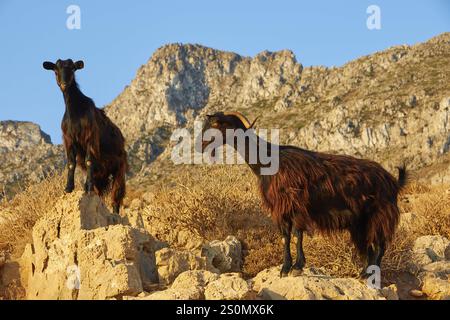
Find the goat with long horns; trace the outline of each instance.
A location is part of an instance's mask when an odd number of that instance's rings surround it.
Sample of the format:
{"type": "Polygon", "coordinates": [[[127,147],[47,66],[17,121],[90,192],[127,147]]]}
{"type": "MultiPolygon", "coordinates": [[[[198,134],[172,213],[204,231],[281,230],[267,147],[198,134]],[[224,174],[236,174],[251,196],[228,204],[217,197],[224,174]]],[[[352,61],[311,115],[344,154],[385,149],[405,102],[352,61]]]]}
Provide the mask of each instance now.
{"type": "MultiPolygon", "coordinates": [[[[252,171],[257,175],[263,207],[269,211],[273,220],[281,231],[284,242],[284,260],[281,270],[281,276],[287,276],[290,272],[294,275],[300,274],[306,262],[302,244],[304,232],[316,230],[329,234],[341,230],[349,230],[352,241],[361,255],[367,258],[367,266],[363,270],[361,275],[366,276],[367,267],[371,265],[380,266],[386,247],[392,238],[399,220],[399,210],[397,206],[397,199],[399,192],[406,182],[406,171],[404,167],[399,168],[399,176],[397,180],[376,162],[343,155],[334,155],[306,150],[293,146],[279,146],[279,171],[273,175],[260,175],[260,169],[265,166],[258,160],[255,164],[248,163],[252,171]],[[297,236],[297,254],[295,263],[293,264],[290,248],[291,236],[292,232],[297,236]]],[[[237,112],[227,113],[220,112],[207,116],[203,130],[213,128],[221,131],[224,138],[228,129],[237,129],[248,130],[254,126],[245,116],[237,112]]],[[[249,150],[251,143],[259,143],[260,139],[246,139],[245,149],[249,150]]],[[[202,152],[212,142],[202,141],[202,152]]],[[[231,146],[237,149],[235,140],[231,146]]],[[[224,139],[222,143],[231,143],[224,139]]]]}

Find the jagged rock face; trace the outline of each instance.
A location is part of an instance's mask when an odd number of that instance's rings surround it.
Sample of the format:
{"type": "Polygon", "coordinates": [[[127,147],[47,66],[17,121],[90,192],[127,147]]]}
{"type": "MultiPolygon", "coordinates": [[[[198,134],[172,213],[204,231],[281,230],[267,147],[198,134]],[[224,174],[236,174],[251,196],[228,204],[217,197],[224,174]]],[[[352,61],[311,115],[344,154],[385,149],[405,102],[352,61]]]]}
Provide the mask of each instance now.
{"type": "MultiPolygon", "coordinates": [[[[282,128],[281,141],[315,150],[346,154],[375,159],[394,172],[394,167],[405,162],[410,169],[418,169],[435,163],[446,157],[450,148],[450,33],[445,33],[427,42],[412,46],[399,46],[355,60],[339,68],[311,67],[303,68],[290,51],[264,52],[252,58],[195,45],[170,44],[157,50],[148,63],[140,68],[131,84],[106,109],[107,113],[123,130],[132,151],[135,171],[139,171],[161,154],[160,159],[168,158],[169,153],[164,153],[171,130],[178,126],[190,126],[193,120],[206,113],[219,110],[238,110],[252,118],[261,116],[257,123],[260,128],[282,128]],[[164,127],[164,135],[157,131],[164,127]]],[[[435,182],[450,181],[450,176],[439,170],[440,176],[435,182]]],[[[448,164],[443,168],[448,172],[448,164]]]]}
{"type": "MultiPolygon", "coordinates": [[[[252,59],[243,57],[233,53],[224,52],[197,45],[184,45],[175,44],[165,46],[156,51],[148,63],[140,68],[134,80],[106,109],[107,114],[123,131],[132,149],[138,151],[137,157],[145,164],[153,160],[147,153],[156,145],[153,141],[144,140],[146,136],[162,137],[156,128],[183,126],[204,109],[212,108],[229,110],[262,102],[268,99],[277,101],[289,98],[293,94],[300,79],[302,66],[297,63],[292,52],[284,51],[274,53],[264,52],[252,59]]],[[[170,134],[161,139],[166,141],[170,134]]]]}
{"type": "Polygon", "coordinates": [[[99,197],[83,195],[80,191],[64,196],[33,226],[32,243],[28,244],[22,257],[21,262],[22,283],[26,285],[27,299],[101,299],[120,298],[125,295],[135,295],[149,288],[152,284],[157,282],[154,247],[154,239],[143,230],[122,224],[112,225],[114,218],[99,197]]]}
{"type": "Polygon", "coordinates": [[[62,146],[54,146],[51,142],[50,137],[40,129],[38,125],[29,122],[7,121],[0,121],[0,199],[4,190],[8,194],[13,194],[19,186],[17,185],[25,186],[27,182],[34,183],[38,182],[50,172],[61,169],[64,164],[64,154],[62,146]]]}
{"type": "Polygon", "coordinates": [[[416,273],[421,281],[422,285],[422,292],[426,294],[428,299],[437,300],[446,300],[450,299],[450,256],[446,253],[450,252],[450,240],[442,236],[437,235],[417,237],[411,252],[411,256],[412,258],[408,266],[411,272],[416,273]]]}
{"type": "Polygon", "coordinates": [[[220,104],[229,109],[238,105],[248,105],[275,96],[287,96],[289,92],[289,87],[298,83],[301,74],[302,66],[297,63],[292,52],[288,51],[283,51],[275,53],[264,52],[253,58],[245,58],[233,53],[224,52],[196,45],[181,45],[175,44],[165,46],[156,51],[148,63],[140,68],[133,82],[106,109],[107,113],[122,129],[129,140],[134,140],[142,135],[165,123],[173,125],[182,125],[187,121],[191,114],[204,108],[208,105],[220,104]]]}
{"type": "Polygon", "coordinates": [[[41,145],[51,145],[51,141],[50,137],[41,130],[39,126],[33,123],[29,122],[7,121],[0,121],[0,153],[10,152],[41,145]]]}

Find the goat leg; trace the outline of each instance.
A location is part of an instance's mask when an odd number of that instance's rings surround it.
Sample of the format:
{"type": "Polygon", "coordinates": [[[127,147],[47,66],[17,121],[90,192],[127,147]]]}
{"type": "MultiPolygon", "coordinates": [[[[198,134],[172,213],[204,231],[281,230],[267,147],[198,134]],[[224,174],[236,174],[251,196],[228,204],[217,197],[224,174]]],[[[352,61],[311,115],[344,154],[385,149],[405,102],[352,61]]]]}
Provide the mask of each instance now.
{"type": "Polygon", "coordinates": [[[380,267],[379,262],[381,262],[381,258],[379,256],[383,254],[381,252],[382,248],[377,244],[372,244],[368,246],[367,251],[367,264],[365,268],[363,268],[362,272],[361,270],[360,277],[364,279],[368,278],[371,274],[370,272],[369,274],[369,267],[373,266],[377,266],[380,267]]]}
{"type": "Polygon", "coordinates": [[[91,153],[89,151],[86,156],[85,162],[86,166],[87,175],[85,185],[85,192],[89,194],[91,194],[93,190],[93,175],[94,165],[92,159],[91,153]]]}
{"type": "Polygon", "coordinates": [[[75,185],[74,181],[74,177],[76,165],[76,154],[77,154],[75,146],[71,146],[69,150],[67,151],[68,165],[68,170],[67,181],[65,189],[66,194],[67,193],[71,193],[74,189],[75,185]]]}
{"type": "Polygon", "coordinates": [[[300,230],[296,229],[295,232],[296,238],[297,236],[296,251],[297,255],[295,264],[293,265],[291,275],[293,276],[297,276],[301,274],[305,265],[306,261],[304,254],[303,247],[303,230],[300,230]]]}
{"type": "Polygon", "coordinates": [[[290,248],[290,244],[292,227],[292,223],[288,223],[287,225],[282,227],[282,231],[284,246],[284,259],[280,274],[280,277],[284,277],[288,276],[292,266],[292,258],[290,248]]]}

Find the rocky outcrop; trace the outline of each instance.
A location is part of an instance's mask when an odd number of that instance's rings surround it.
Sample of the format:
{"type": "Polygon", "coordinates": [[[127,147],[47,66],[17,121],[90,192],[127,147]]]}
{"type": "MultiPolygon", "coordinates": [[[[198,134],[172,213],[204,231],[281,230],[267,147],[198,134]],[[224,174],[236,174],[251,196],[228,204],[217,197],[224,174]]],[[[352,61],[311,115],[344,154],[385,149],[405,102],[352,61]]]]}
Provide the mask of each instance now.
{"type": "Polygon", "coordinates": [[[142,295],[137,297],[126,297],[126,299],[133,300],[221,300],[233,300],[254,299],[255,295],[251,288],[249,281],[243,279],[241,275],[237,273],[226,273],[221,275],[204,270],[195,270],[193,271],[187,271],[180,274],[173,283],[170,288],[164,290],[142,295]]]}
{"type": "Polygon", "coordinates": [[[38,125],[29,122],[9,121],[0,121],[0,185],[6,189],[0,188],[0,199],[3,191],[8,195],[11,195],[18,191],[20,187],[24,187],[28,183],[36,183],[42,180],[45,176],[54,171],[62,168],[64,163],[64,154],[61,146],[54,146],[51,142],[50,137],[40,129],[38,125]]]}
{"type": "MultiPolygon", "coordinates": [[[[138,213],[130,214],[131,209],[124,211],[128,216],[120,217],[111,214],[101,199],[97,196],[76,192],[62,196],[56,205],[40,218],[33,228],[31,243],[27,245],[20,261],[21,282],[26,291],[26,299],[121,299],[125,297],[129,299],[215,299],[243,299],[251,289],[239,274],[219,275],[231,270],[240,271],[242,264],[242,251],[240,242],[234,236],[229,236],[223,241],[216,240],[194,248],[172,248],[154,238],[142,228],[142,219],[138,213]],[[170,285],[169,289],[156,291],[154,289],[170,285]]],[[[130,206],[137,209],[139,205],[135,203],[130,206]]],[[[2,264],[7,259],[0,256],[2,264]]]]}
{"type": "Polygon", "coordinates": [[[163,300],[167,299],[184,300],[251,300],[255,299],[272,300],[384,300],[398,300],[397,286],[392,285],[378,290],[370,287],[364,281],[352,278],[333,278],[316,269],[305,269],[303,274],[297,277],[279,278],[279,266],[261,271],[254,279],[246,280],[238,273],[228,273],[218,274],[203,270],[187,271],[180,274],[168,289],[142,294],[136,297],[125,297],[125,299],[140,300],[163,300]]]}
{"type": "Polygon", "coordinates": [[[417,273],[422,283],[422,291],[429,299],[436,300],[446,300],[450,299],[450,260],[447,254],[450,250],[450,240],[441,236],[422,236],[416,240],[411,253],[412,258],[409,267],[411,271],[417,273]]]}
{"type": "Polygon", "coordinates": [[[43,145],[47,145],[51,144],[50,136],[43,132],[38,125],[30,122],[8,121],[0,121],[0,153],[5,153],[38,146],[43,145]]]}
{"type": "Polygon", "coordinates": [[[243,300],[252,298],[253,294],[252,290],[251,285],[248,281],[244,280],[240,274],[236,273],[227,273],[222,275],[217,279],[210,282],[205,288],[205,299],[210,300],[243,300]]]}
{"type": "Polygon", "coordinates": [[[371,288],[365,283],[353,278],[333,278],[316,269],[305,269],[302,275],[297,277],[289,277],[279,278],[280,267],[275,267],[261,272],[253,279],[253,288],[262,299],[271,300],[368,300],[380,300],[385,299],[384,295],[378,290],[371,288]]]}
{"type": "Polygon", "coordinates": [[[218,279],[220,275],[204,270],[194,270],[190,271],[186,271],[180,274],[175,280],[169,289],[154,292],[150,294],[144,294],[143,296],[135,298],[129,298],[127,299],[150,300],[201,300],[205,299],[205,287],[210,283],[218,279]]]}
{"type": "Polygon", "coordinates": [[[169,284],[173,282],[179,274],[185,271],[192,270],[197,270],[206,269],[207,265],[206,259],[199,254],[193,251],[185,250],[178,250],[170,248],[164,248],[156,252],[156,264],[158,272],[159,282],[163,284],[169,284]]]}
{"type": "Polygon", "coordinates": [[[220,273],[231,272],[238,272],[241,270],[243,263],[242,250],[242,246],[240,241],[236,237],[232,236],[228,236],[224,241],[215,240],[204,246],[202,250],[202,254],[207,257],[209,264],[216,269],[218,269],[220,273]]]}
{"type": "Polygon", "coordinates": [[[207,270],[215,273],[238,272],[241,270],[243,260],[241,244],[239,240],[233,236],[229,236],[223,241],[217,240],[207,243],[196,249],[182,248],[174,248],[164,247],[156,252],[156,264],[158,272],[159,282],[166,285],[171,283],[183,272],[191,270],[207,270]]]}
{"type": "Polygon", "coordinates": [[[296,60],[292,52],[287,50],[273,53],[265,51],[253,58],[243,57],[235,53],[225,52],[198,45],[171,44],[158,49],[147,63],[138,70],[136,77],[132,82],[106,109],[107,114],[122,128],[128,141],[132,141],[130,147],[134,152],[133,163],[149,164],[165,147],[161,147],[161,142],[167,144],[168,135],[167,131],[190,122],[204,109],[214,106],[219,109],[230,109],[236,106],[248,106],[263,101],[270,100],[276,104],[284,105],[289,104],[300,79],[302,67],[296,60]],[[151,140],[144,138],[151,135],[151,140]]]}
{"type": "Polygon", "coordinates": [[[445,252],[450,246],[450,240],[444,237],[436,235],[431,236],[424,236],[417,238],[412,249],[411,256],[411,260],[409,263],[409,268],[410,272],[415,273],[419,273],[424,271],[435,263],[446,261],[445,252]]]}
{"type": "MultiPolygon", "coordinates": [[[[297,277],[279,278],[279,266],[264,270],[251,280],[244,279],[240,271],[242,264],[242,250],[240,242],[234,236],[228,236],[224,241],[214,240],[194,249],[182,248],[173,248],[155,239],[140,227],[141,223],[129,224],[129,218],[112,215],[98,196],[83,195],[80,191],[63,196],[34,226],[31,243],[27,245],[20,261],[21,284],[26,288],[26,299],[115,299],[160,300],[169,299],[192,300],[240,300],[244,299],[323,300],[399,300],[397,285],[393,285],[380,289],[371,288],[366,281],[352,278],[334,278],[317,269],[307,268],[297,277]]],[[[422,284],[421,291],[415,290],[428,299],[450,299],[449,277],[450,273],[450,261],[448,257],[450,241],[442,236],[425,236],[417,239],[412,249],[410,270],[417,274],[422,284]]],[[[0,255],[0,269],[7,258],[0,255]]],[[[15,273],[8,272],[9,278],[15,273]]],[[[5,283],[5,273],[1,283],[5,283]]]]}
{"type": "Polygon", "coordinates": [[[426,294],[429,299],[436,300],[450,300],[450,280],[437,277],[430,275],[426,275],[423,280],[423,284],[422,291],[426,294]]]}
{"type": "Polygon", "coordinates": [[[97,196],[84,196],[79,192],[62,197],[55,207],[40,219],[33,228],[32,243],[27,246],[21,260],[23,282],[26,287],[28,299],[101,299],[120,298],[125,295],[136,295],[148,289],[158,281],[155,264],[154,239],[145,231],[121,224],[112,224],[118,218],[113,216],[97,196]]]}

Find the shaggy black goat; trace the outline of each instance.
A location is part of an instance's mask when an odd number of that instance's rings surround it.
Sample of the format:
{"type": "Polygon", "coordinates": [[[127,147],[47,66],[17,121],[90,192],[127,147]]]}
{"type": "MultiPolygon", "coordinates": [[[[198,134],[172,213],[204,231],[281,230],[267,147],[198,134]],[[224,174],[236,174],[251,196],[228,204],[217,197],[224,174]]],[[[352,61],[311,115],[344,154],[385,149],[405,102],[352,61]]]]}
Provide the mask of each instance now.
{"type": "Polygon", "coordinates": [[[103,110],[97,108],[92,100],[81,92],[75,80],[75,71],[84,68],[83,61],[74,62],[69,58],[68,60],[58,60],[55,64],[51,62],[44,62],[43,67],[47,70],[54,70],[56,77],[57,83],[63,93],[66,107],[65,113],[62,122],[63,139],[68,161],[68,176],[65,191],[69,193],[74,190],[74,175],[77,162],[87,174],[85,186],[85,192],[91,193],[94,189],[101,196],[108,190],[111,183],[110,179],[112,176],[112,198],[114,212],[118,214],[126,191],[125,180],[125,175],[128,168],[126,151],[124,147],[125,143],[124,138],[120,130],[106,115],[103,110]]]}
{"type": "MultiPolygon", "coordinates": [[[[328,233],[346,229],[350,232],[351,238],[359,253],[367,258],[367,264],[380,266],[386,246],[392,238],[399,220],[399,210],[397,206],[397,197],[406,180],[405,168],[399,169],[399,179],[397,180],[376,162],[354,158],[349,156],[328,154],[310,151],[291,146],[278,146],[279,170],[273,175],[261,175],[260,170],[263,166],[258,158],[255,163],[249,163],[251,144],[258,145],[252,150],[258,150],[262,142],[270,144],[255,135],[256,139],[246,138],[245,143],[245,154],[241,154],[259,179],[259,188],[264,208],[269,210],[274,221],[282,232],[284,243],[284,260],[280,275],[285,276],[292,270],[292,274],[300,274],[305,264],[305,259],[302,246],[303,232],[317,230],[328,233]],[[293,266],[290,248],[291,234],[293,230],[297,238],[297,258],[293,266]]],[[[242,114],[236,112],[228,113],[219,112],[208,117],[203,130],[212,128],[220,130],[224,139],[223,143],[230,144],[239,151],[236,138],[231,142],[225,140],[227,129],[241,129],[246,131],[253,126],[242,114]]],[[[203,153],[210,142],[202,141],[203,153]]],[[[366,267],[361,275],[366,276],[366,267]]],[[[269,146],[266,150],[273,150],[269,146]]]]}

